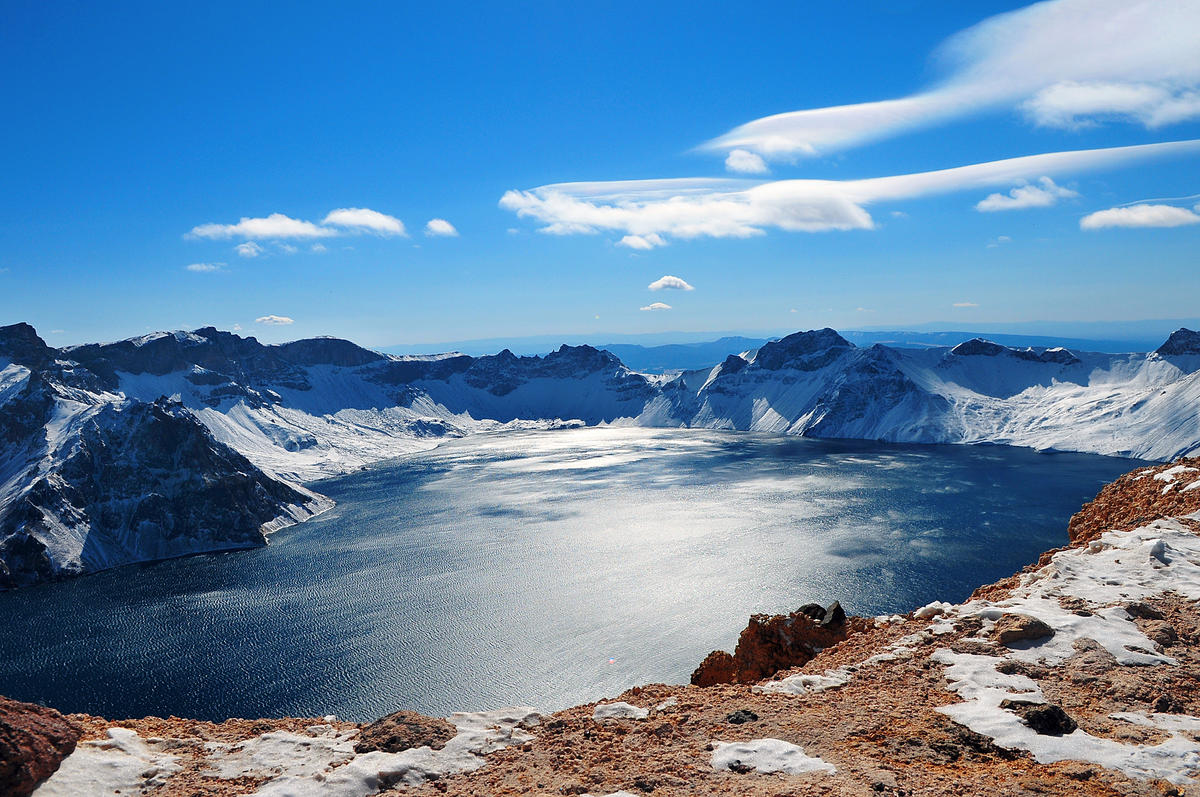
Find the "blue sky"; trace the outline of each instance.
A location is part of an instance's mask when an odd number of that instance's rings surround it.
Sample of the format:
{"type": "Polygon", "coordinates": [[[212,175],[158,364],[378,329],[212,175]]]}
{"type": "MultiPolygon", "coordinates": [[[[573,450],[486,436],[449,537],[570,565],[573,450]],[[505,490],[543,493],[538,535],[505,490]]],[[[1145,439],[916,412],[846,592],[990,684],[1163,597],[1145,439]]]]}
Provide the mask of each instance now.
{"type": "Polygon", "coordinates": [[[4,323],[27,319],[55,344],[126,337],[157,328],[236,327],[267,341],[333,333],[371,346],[503,336],[895,325],[1190,317],[1200,305],[1200,147],[1123,151],[1071,161],[1053,153],[1200,140],[1200,3],[1057,0],[1000,17],[1024,4],[903,2],[839,4],[607,3],[441,4],[122,4],[11,2],[0,38],[4,124],[0,125],[0,314],[4,323]],[[989,165],[973,173],[861,183],[1032,155],[1048,157],[1019,167],[989,165]],[[664,275],[678,276],[695,290],[647,289],[664,275]],[[431,219],[447,221],[457,235],[426,235],[431,219]],[[770,114],[810,113],[759,123],[770,114]],[[829,112],[828,107],[894,101],[829,112]],[[670,178],[709,178],[682,186],[670,178]]]}

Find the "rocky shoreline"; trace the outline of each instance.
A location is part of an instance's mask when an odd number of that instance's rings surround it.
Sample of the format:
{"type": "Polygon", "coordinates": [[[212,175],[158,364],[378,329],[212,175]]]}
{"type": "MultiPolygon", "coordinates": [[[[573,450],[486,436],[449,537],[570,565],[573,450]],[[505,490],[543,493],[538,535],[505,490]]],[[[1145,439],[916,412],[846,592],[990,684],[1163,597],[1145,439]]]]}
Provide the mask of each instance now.
{"type": "Polygon", "coordinates": [[[0,701],[0,793],[41,796],[98,794],[189,795],[547,794],[764,795],[963,794],[1200,795],[1200,458],[1136,470],[1109,485],[1071,520],[1069,546],[1046,554],[1024,572],[980,588],[963,605],[931,604],[905,616],[847,619],[837,606],[806,606],[789,616],[753,617],[733,654],[713,652],[692,678],[697,685],[653,685],[629,690],[615,699],[545,715],[528,708],[455,715],[445,720],[404,713],[367,725],[320,719],[231,720],[217,725],[172,717],[113,721],[0,701]]]}

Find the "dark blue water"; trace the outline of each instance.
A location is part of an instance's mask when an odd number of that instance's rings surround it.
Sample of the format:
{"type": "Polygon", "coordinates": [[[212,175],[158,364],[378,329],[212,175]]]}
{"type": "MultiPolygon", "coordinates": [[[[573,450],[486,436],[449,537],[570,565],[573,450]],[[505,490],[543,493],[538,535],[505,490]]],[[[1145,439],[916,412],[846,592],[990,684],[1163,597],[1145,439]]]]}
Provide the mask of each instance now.
{"type": "Polygon", "coordinates": [[[905,612],[934,599],[961,601],[977,586],[1009,574],[1066,540],[1066,520],[1106,482],[1140,464],[1129,460],[998,447],[906,446],[699,431],[589,429],[482,436],[447,444],[438,450],[316,485],[340,504],[326,516],[276,534],[268,548],[137,566],[0,595],[6,633],[0,639],[0,695],[113,717],[173,714],[203,719],[332,713],[363,721],[403,707],[433,714],[514,704],[559,708],[649,682],[684,682],[710,649],[731,648],[751,612],[788,612],[807,602],[840,600],[851,613],[905,612]]]}

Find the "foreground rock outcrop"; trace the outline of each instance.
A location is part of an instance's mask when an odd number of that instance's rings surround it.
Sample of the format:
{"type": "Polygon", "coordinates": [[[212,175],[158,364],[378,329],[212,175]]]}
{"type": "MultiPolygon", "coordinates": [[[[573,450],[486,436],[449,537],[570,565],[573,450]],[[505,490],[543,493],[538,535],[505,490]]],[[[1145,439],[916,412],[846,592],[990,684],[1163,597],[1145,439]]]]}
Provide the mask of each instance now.
{"type": "Polygon", "coordinates": [[[525,708],[452,716],[445,722],[402,713],[366,727],[327,719],[233,720],[217,725],[173,718],[115,722],[79,715],[68,718],[84,730],[78,749],[37,793],[43,797],[68,794],[221,795],[441,795],[573,794],[734,795],[1017,795],[1164,796],[1200,795],[1200,511],[1190,511],[1191,494],[1200,494],[1200,472],[1191,461],[1138,470],[1108,487],[1073,520],[1073,541],[1019,575],[980,590],[965,604],[934,603],[902,616],[847,619],[840,638],[816,651],[821,620],[837,614],[811,606],[789,616],[753,620],[733,656],[732,682],[786,651],[814,653],[808,661],[753,683],[733,682],[704,687],[660,684],[632,689],[613,699],[546,715],[525,708]],[[803,629],[801,645],[780,644],[794,627],[803,629]]]}
{"type": "Polygon", "coordinates": [[[33,792],[34,788],[57,770],[63,760],[74,751],[82,730],[54,710],[41,706],[19,702],[0,697],[0,794],[16,797],[25,797],[33,792]]]}

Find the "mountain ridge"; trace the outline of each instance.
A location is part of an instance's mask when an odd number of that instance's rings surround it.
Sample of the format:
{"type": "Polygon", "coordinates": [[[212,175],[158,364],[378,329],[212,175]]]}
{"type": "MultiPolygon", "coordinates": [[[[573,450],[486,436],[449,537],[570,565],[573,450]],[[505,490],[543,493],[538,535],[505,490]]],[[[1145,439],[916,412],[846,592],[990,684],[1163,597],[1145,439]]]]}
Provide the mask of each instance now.
{"type": "MultiPolygon", "coordinates": [[[[332,337],[271,344],[208,327],[54,350],[27,323],[0,328],[0,558],[8,564],[7,582],[19,583],[168,555],[263,543],[266,538],[249,527],[276,528],[327,508],[329,502],[301,484],[435,446],[443,439],[506,429],[548,429],[576,425],[691,427],[919,443],[1005,444],[1164,460],[1200,451],[1200,334],[1180,329],[1153,353],[1118,355],[1041,347],[1012,348],[979,338],[948,347],[901,349],[878,344],[860,348],[831,328],[793,333],[710,367],[665,377],[630,370],[613,353],[590,346],[563,346],[544,356],[386,355],[332,337]],[[186,530],[173,527],[169,513],[150,504],[204,505],[207,483],[224,484],[243,536],[231,540],[193,518],[186,530]],[[155,426],[189,444],[200,470],[173,482],[148,464],[169,460],[148,428],[155,426]],[[76,537],[112,538],[88,558],[76,537]],[[116,511],[113,503],[141,501],[130,485],[141,485],[147,506],[116,511]],[[138,467],[122,461],[124,447],[147,457],[138,467]],[[133,544],[135,526],[150,535],[133,544]],[[238,492],[240,483],[257,485],[257,490],[238,492]]],[[[171,469],[187,471],[188,462],[172,461],[171,469]]]]}

